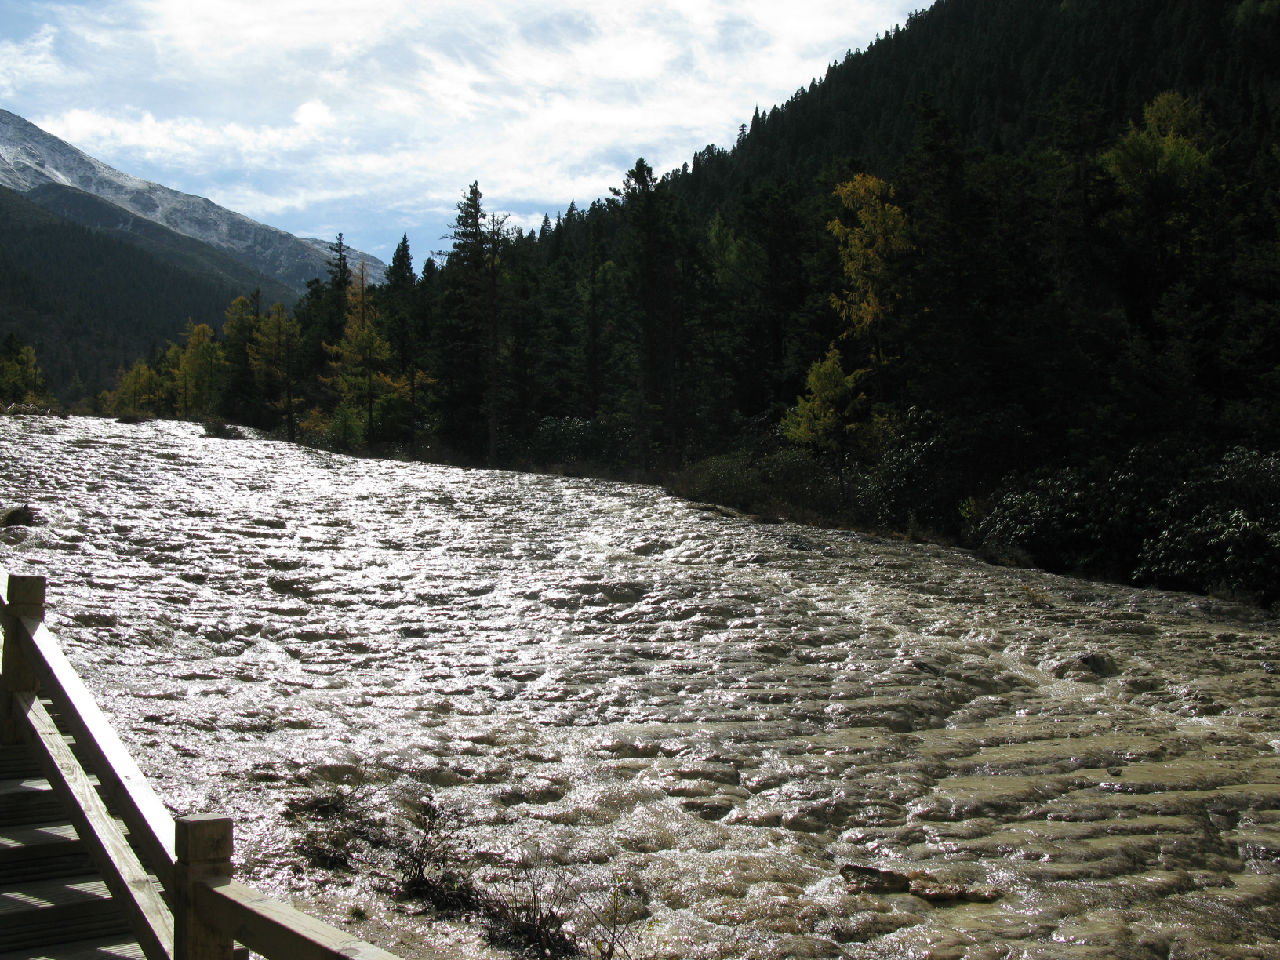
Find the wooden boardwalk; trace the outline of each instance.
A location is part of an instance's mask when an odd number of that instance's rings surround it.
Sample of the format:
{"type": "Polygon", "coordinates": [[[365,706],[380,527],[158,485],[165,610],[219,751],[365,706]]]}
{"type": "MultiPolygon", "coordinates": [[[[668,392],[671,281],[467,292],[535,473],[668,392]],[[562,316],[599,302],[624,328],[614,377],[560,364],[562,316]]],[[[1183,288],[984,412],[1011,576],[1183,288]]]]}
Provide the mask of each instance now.
{"type": "Polygon", "coordinates": [[[0,570],[0,924],[0,960],[140,960],[239,960],[251,949],[269,960],[399,960],[394,956],[232,879],[233,825],[229,818],[204,813],[174,819],[158,798],[44,624],[45,581],[41,576],[12,576],[0,570]]]}
{"type": "Polygon", "coordinates": [[[113,899],[69,817],[31,750],[25,745],[0,745],[0,960],[110,960],[115,957],[142,960],[144,954],[130,928],[126,914],[113,899]]]}

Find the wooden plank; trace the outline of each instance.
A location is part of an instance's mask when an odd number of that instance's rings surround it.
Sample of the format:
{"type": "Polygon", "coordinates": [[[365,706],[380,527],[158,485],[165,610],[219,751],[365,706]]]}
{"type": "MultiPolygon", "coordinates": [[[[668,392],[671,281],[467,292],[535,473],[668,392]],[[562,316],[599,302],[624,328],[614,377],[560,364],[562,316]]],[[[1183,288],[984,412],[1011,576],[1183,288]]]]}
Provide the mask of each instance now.
{"type": "Polygon", "coordinates": [[[126,935],[127,927],[108,890],[99,877],[82,876],[58,880],[36,880],[0,890],[0,950],[7,951],[48,949],[49,945],[95,937],[126,935]]]}
{"type": "Polygon", "coordinates": [[[6,780],[39,775],[40,768],[24,742],[7,745],[0,745],[0,780],[6,780]]]}
{"type": "Polygon", "coordinates": [[[292,960],[400,960],[396,956],[284,904],[234,880],[196,882],[194,892],[195,904],[201,915],[236,941],[264,956],[292,960]]]}
{"type": "Polygon", "coordinates": [[[43,619],[46,596],[46,577],[39,575],[17,575],[0,570],[0,595],[6,608],[16,616],[43,619]]]}
{"type": "Polygon", "coordinates": [[[13,953],[0,954],[0,960],[145,960],[145,955],[136,942],[118,936],[71,943],[60,944],[50,949],[40,950],[26,950],[13,953]]]}
{"type": "Polygon", "coordinates": [[[51,788],[46,778],[37,771],[33,775],[10,779],[0,780],[0,798],[8,802],[16,800],[21,797],[29,795],[44,797],[48,795],[51,788]]]}
{"type": "Polygon", "coordinates": [[[99,878],[90,876],[76,879],[37,881],[0,891],[0,919],[4,920],[6,926],[16,922],[19,917],[34,910],[102,903],[110,901],[110,893],[104,882],[99,878]]]}
{"type": "Polygon", "coordinates": [[[12,707],[14,694],[20,691],[33,692],[38,688],[39,679],[36,670],[36,664],[22,642],[25,634],[34,629],[44,614],[44,579],[40,577],[19,577],[0,570],[0,629],[3,633],[3,642],[0,648],[0,743],[11,744],[21,742],[21,731],[15,726],[12,707]],[[32,618],[24,622],[23,617],[32,618]]]}
{"type": "Polygon", "coordinates": [[[5,640],[5,663],[15,664],[7,676],[0,676],[0,689],[10,702],[1,719],[18,729],[38,753],[54,789],[62,796],[78,834],[84,839],[116,902],[127,912],[148,960],[174,960],[173,920],[156,888],[69,745],[34,691],[40,683],[60,714],[63,725],[102,780],[100,791],[115,806],[174,900],[186,903],[217,942],[218,953],[233,940],[276,960],[395,960],[399,958],[230,879],[230,822],[224,818],[184,817],[183,847],[187,860],[175,862],[175,824],[43,622],[44,578],[19,578],[0,571],[0,598],[5,640]],[[183,890],[175,889],[180,872],[183,890]]]}
{"type": "Polygon", "coordinates": [[[42,623],[27,640],[41,669],[44,686],[42,693],[56,703],[64,726],[74,739],[88,766],[98,774],[103,795],[121,816],[147,864],[168,890],[173,883],[174,831],[172,818],[84,684],[62,652],[54,636],[42,623]]]}
{"type": "Polygon", "coordinates": [[[35,858],[66,855],[68,849],[78,847],[79,839],[74,827],[68,823],[50,822],[49,823],[25,825],[0,829],[0,860],[10,858],[35,858]]]}
{"type": "Polygon", "coordinates": [[[173,898],[176,960],[234,960],[234,944],[230,936],[216,926],[196,905],[194,895],[196,884],[207,881],[222,882],[232,876],[233,824],[230,818],[207,814],[181,817],[175,821],[177,853],[173,898]]]}
{"type": "Polygon", "coordinates": [[[50,823],[36,825],[0,828],[0,884],[11,885],[37,880],[82,875],[92,870],[92,865],[86,850],[70,823],[50,823]]]}
{"type": "Polygon", "coordinates": [[[160,892],[139,862],[120,829],[39,700],[29,693],[15,693],[14,708],[22,712],[31,734],[31,746],[42,755],[50,782],[62,797],[71,820],[117,902],[129,920],[129,924],[150,960],[171,960],[173,953],[172,918],[160,892]]]}
{"type": "Polygon", "coordinates": [[[55,819],[63,815],[61,805],[47,780],[42,777],[28,777],[14,780],[0,780],[0,825],[13,826],[55,819]]]}

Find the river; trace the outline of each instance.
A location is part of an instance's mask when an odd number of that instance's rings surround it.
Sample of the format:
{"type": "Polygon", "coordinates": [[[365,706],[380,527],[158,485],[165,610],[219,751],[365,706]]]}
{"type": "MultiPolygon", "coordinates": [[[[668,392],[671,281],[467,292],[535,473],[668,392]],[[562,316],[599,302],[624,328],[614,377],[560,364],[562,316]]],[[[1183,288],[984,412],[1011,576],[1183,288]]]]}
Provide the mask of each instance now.
{"type": "Polygon", "coordinates": [[[1273,958],[1280,955],[1280,647],[1276,621],[1228,602],[988,566],[964,551],[727,516],[637,485],[352,458],[261,439],[213,440],[192,424],[0,416],[0,505],[31,504],[44,522],[0,531],[0,567],[49,577],[49,624],[165,801],[176,813],[227,811],[237,818],[237,859],[244,878],[408,957],[504,957],[473,922],[395,903],[369,875],[319,863],[305,851],[307,797],[346,790],[386,821],[401,816],[407,797],[428,795],[458,818],[456,841],[477,867],[534,858],[580,905],[622,899],[625,953],[636,958],[1273,958]]]}

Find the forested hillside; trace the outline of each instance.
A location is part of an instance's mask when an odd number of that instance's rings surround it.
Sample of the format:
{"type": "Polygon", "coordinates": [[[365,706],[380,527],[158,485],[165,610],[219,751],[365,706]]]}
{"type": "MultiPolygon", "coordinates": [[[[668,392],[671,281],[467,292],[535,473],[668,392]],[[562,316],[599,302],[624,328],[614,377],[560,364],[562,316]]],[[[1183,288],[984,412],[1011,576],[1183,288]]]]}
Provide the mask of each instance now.
{"type": "Polygon", "coordinates": [[[1232,149],[1248,156],[1276,140],[1277,125],[1273,53],[1280,41],[1275,4],[1269,0],[1217,3],[1145,0],[1110,5],[1093,0],[1035,0],[1007,4],[994,0],[942,0],[876,41],[868,51],[851,54],[785,104],[752,118],[732,155],[710,149],[694,160],[691,193],[720,202],[757,178],[808,181],[834,159],[853,159],[859,168],[882,176],[895,171],[917,141],[917,105],[928,101],[966,144],[997,152],[1018,153],[1037,141],[1066,139],[1084,147],[1121,133],[1159,93],[1173,89],[1196,97],[1222,130],[1231,130],[1232,149]]]}
{"type": "Polygon", "coordinates": [[[461,197],[449,258],[414,269],[407,237],[378,288],[353,277],[339,238],[328,277],[317,279],[291,313],[237,300],[223,329],[192,327],[185,343],[134,368],[113,399],[118,406],[223,414],[322,443],[404,449],[455,461],[663,477],[681,491],[755,510],[956,537],[1001,556],[1147,582],[1277,596],[1272,574],[1280,567],[1280,112],[1280,3],[941,0],[865,50],[853,53],[787,103],[750,119],[733,148],[706,147],[682,169],[661,176],[639,159],[609,198],[566,210],[534,233],[508,229],[474,183],[461,197]]]}
{"type": "MultiPolygon", "coordinates": [[[[187,319],[218,321],[231,298],[259,282],[278,297],[288,293],[216,251],[143,220],[131,225],[127,240],[76,224],[8,189],[0,187],[0,337],[13,336],[35,350],[51,391],[64,402],[75,401],[111,387],[120,369],[180,334],[187,319]]],[[[44,199],[51,205],[77,204],[80,216],[98,218],[106,228],[112,218],[127,215],[120,209],[74,189],[48,187],[44,199]]]]}

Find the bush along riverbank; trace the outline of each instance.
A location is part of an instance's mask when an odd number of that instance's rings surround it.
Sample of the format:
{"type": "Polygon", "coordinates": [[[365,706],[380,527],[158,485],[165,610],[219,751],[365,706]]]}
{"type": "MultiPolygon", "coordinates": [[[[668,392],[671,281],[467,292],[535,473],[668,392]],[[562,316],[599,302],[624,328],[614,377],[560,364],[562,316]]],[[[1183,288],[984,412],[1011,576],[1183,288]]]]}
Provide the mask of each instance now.
{"type": "Polygon", "coordinates": [[[802,449],[787,446],[727,454],[701,461],[673,475],[666,484],[671,492],[690,499],[712,501],[752,514],[962,545],[995,564],[1039,567],[1050,571],[1166,589],[1188,590],[1274,608],[1280,597],[1280,457],[1239,446],[1217,453],[1177,444],[1152,444],[1133,448],[1116,463],[1101,458],[1083,466],[1063,465],[1010,474],[983,497],[967,497],[944,482],[960,473],[959,466],[945,455],[943,443],[929,442],[913,453],[903,451],[876,464],[833,470],[830,463],[802,449]]]}

